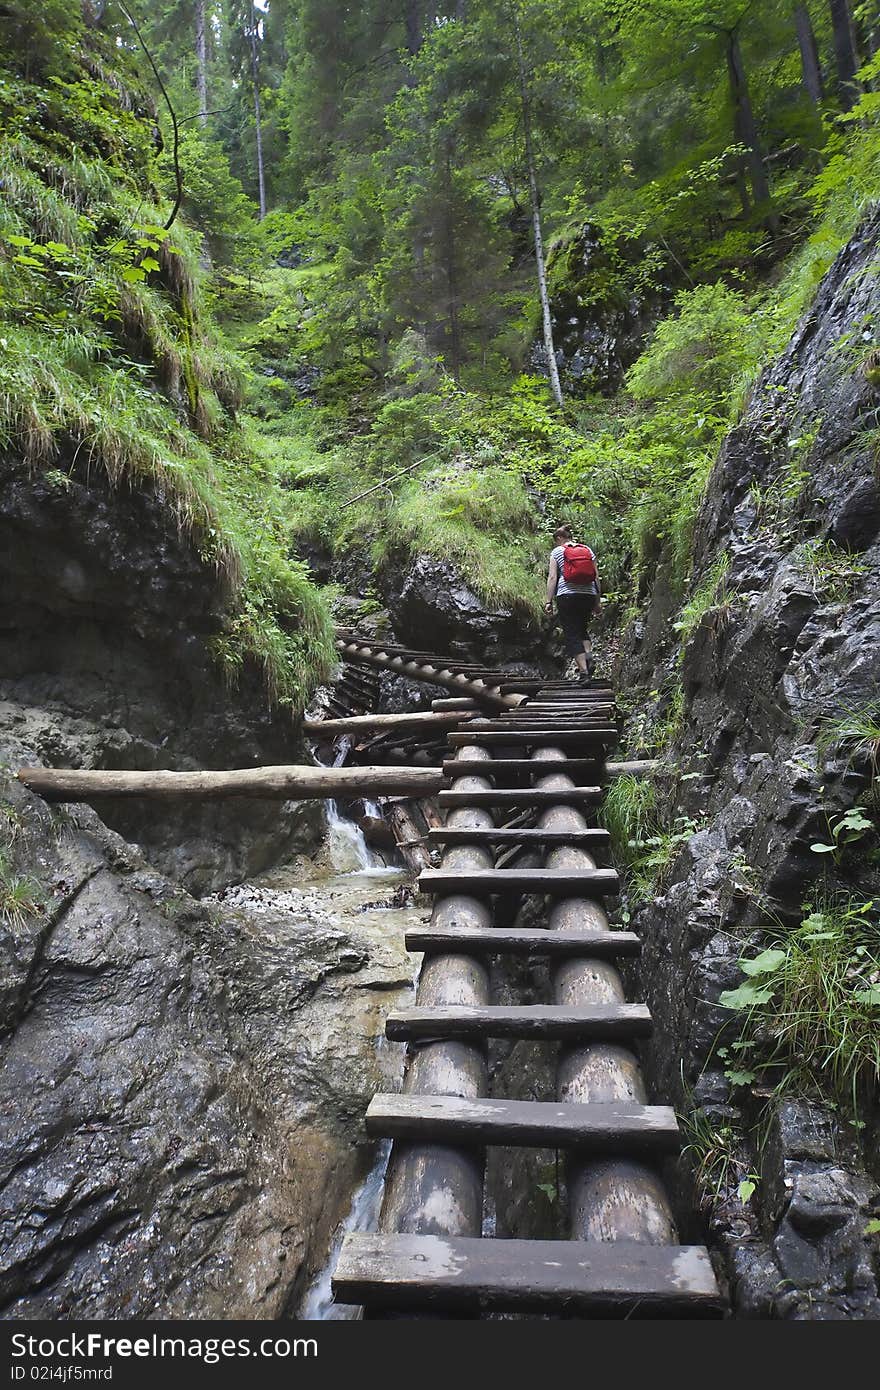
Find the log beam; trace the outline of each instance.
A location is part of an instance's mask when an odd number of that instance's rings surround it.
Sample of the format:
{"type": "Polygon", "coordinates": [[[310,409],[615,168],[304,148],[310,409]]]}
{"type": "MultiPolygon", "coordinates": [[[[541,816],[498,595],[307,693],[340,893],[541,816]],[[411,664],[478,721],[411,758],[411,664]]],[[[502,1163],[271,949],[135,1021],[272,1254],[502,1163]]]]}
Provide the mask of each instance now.
{"type": "Polygon", "coordinates": [[[466,711],[447,711],[443,712],[418,711],[409,713],[371,714],[324,720],[303,720],[302,730],[310,736],[331,737],[347,733],[356,734],[374,730],[381,732],[396,732],[409,729],[416,731],[427,729],[436,731],[455,726],[473,716],[466,711]]]}
{"type": "Polygon", "coordinates": [[[142,798],[213,800],[240,797],[298,800],[394,794],[415,797],[427,797],[444,786],[445,778],[440,767],[371,767],[321,768],[299,765],[283,765],[218,771],[121,771],[28,767],[18,769],[18,779],[48,802],[78,802],[101,798],[142,798]]]}

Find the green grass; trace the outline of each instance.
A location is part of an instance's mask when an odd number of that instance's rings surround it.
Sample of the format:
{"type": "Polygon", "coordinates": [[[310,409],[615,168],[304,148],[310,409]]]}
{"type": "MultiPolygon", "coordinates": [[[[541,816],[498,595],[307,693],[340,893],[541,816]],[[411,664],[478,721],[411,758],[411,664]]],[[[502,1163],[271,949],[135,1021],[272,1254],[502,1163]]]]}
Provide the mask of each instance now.
{"type": "Polygon", "coordinates": [[[844,602],[849,599],[859,578],[868,571],[868,565],[862,562],[850,551],[833,543],[815,538],[802,543],[793,553],[794,561],[809,580],[817,597],[823,602],[835,603],[844,602]]]}
{"type": "Polygon", "coordinates": [[[33,878],[17,873],[4,853],[0,853],[0,920],[14,932],[20,932],[42,915],[45,898],[42,888],[33,878]]]}
{"type": "Polygon", "coordinates": [[[852,896],[828,893],[809,906],[800,926],[791,930],[775,929],[768,934],[769,945],[756,956],[741,958],[740,965],[747,979],[735,990],[722,993],[719,1003],[742,1016],[744,1040],[752,1042],[750,1065],[776,1080],[776,1088],[829,1096],[858,1114],[875,1097],[880,1076],[880,917],[875,903],[852,896]]]}
{"type": "Polygon", "coordinates": [[[692,596],[682,608],[678,618],[673,624],[673,628],[679,633],[682,649],[687,644],[708,613],[713,610],[725,608],[726,587],[725,582],[729,569],[729,556],[725,553],[718,558],[692,596]]]}
{"type": "Polygon", "coordinates": [[[177,527],[217,575],[227,599],[226,627],[212,646],[230,680],[250,663],[262,671],[271,701],[298,711],[334,664],[332,623],[327,603],[293,553],[297,535],[326,525],[314,493],[293,503],[287,462],[237,419],[246,379],[246,363],[222,342],[208,314],[198,237],[178,221],[170,237],[160,229],[169,207],[156,197],[152,121],[121,106],[118,91],[95,77],[47,90],[0,78],[0,102],[7,115],[7,136],[0,154],[0,175],[6,196],[0,206],[0,446],[11,468],[20,460],[57,482],[69,475],[87,483],[101,475],[112,487],[146,487],[167,503],[170,527],[177,527]],[[27,119],[26,109],[38,103],[44,115],[40,128],[27,119]]]}
{"type": "Polygon", "coordinates": [[[463,577],[486,603],[510,608],[524,618],[539,622],[542,615],[550,539],[538,531],[538,516],[520,477],[502,467],[491,466],[476,470],[434,470],[418,481],[403,486],[387,514],[382,535],[375,548],[375,558],[393,563],[396,551],[411,555],[421,552],[452,562],[463,577]]]}
{"type": "Polygon", "coordinates": [[[872,777],[876,777],[880,766],[880,700],[874,700],[861,705],[854,705],[844,709],[840,714],[825,719],[820,730],[817,747],[820,757],[825,757],[832,749],[839,748],[847,751],[851,762],[863,758],[869,761],[872,777]]]}
{"type": "Polygon", "coordinates": [[[600,816],[602,824],[609,832],[615,858],[622,864],[632,864],[646,840],[659,828],[662,813],[657,785],[651,777],[627,774],[613,779],[606,792],[601,808],[600,816]]]}

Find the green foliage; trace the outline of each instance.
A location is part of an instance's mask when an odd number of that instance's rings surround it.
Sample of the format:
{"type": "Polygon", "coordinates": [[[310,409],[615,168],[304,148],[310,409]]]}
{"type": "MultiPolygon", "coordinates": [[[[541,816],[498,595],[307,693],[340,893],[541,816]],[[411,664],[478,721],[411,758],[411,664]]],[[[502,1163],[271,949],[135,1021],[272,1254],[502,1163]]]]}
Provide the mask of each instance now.
{"type": "Polygon", "coordinates": [[[406,483],[387,515],[377,547],[377,558],[387,554],[392,564],[398,551],[408,554],[423,551],[440,559],[449,559],[487,603],[507,606],[526,619],[539,620],[543,605],[543,560],[549,544],[537,534],[533,507],[521,481],[512,473],[498,466],[473,470],[431,471],[422,481],[406,483]]]}
{"type": "Polygon", "coordinates": [[[715,562],[700,585],[682,609],[678,618],[673,624],[673,628],[679,633],[682,647],[686,646],[692,636],[707,615],[713,610],[723,606],[726,598],[725,582],[729,569],[729,555],[725,552],[715,562]]]}
{"type": "Polygon", "coordinates": [[[739,962],[747,981],[736,989],[722,993],[718,1002],[743,1018],[743,1040],[750,1045],[754,1070],[774,1077],[780,1090],[818,1091],[852,1107],[854,1114],[873,1094],[880,1079],[880,921],[875,903],[841,895],[827,896],[806,907],[806,914],[797,928],[770,932],[773,945],[739,962]]]}
{"type": "Polygon", "coordinates": [[[687,817],[676,817],[670,826],[668,808],[661,800],[657,786],[652,778],[627,775],[616,779],[608,787],[601,809],[601,822],[610,831],[615,858],[626,870],[626,883],[631,900],[635,903],[649,900],[662,887],[681,848],[690,840],[697,828],[696,822],[687,817]]]}
{"type": "Polygon", "coordinates": [[[635,399],[687,403],[703,398],[729,414],[739,397],[737,387],[744,377],[750,377],[761,361],[765,350],[760,334],[755,332],[753,316],[745,296],[718,282],[679,293],[674,300],[675,314],[659,323],[650,345],[628,374],[629,387],[635,399]]]}
{"type": "Polygon", "coordinates": [[[834,603],[846,601],[851,595],[858,578],[868,571],[867,564],[855,558],[851,552],[833,543],[814,538],[801,544],[793,553],[793,558],[809,579],[820,602],[834,603]]]}
{"type": "Polygon", "coordinates": [[[714,1115],[701,1108],[693,1108],[679,1117],[685,1142],[681,1151],[682,1160],[689,1161],[693,1169],[693,1180],[701,1208],[711,1211],[729,1195],[735,1184],[739,1200],[745,1205],[755,1190],[758,1180],[756,1175],[748,1172],[744,1156],[744,1136],[732,1121],[714,1115]]]}
{"type": "MultiPolygon", "coordinates": [[[[23,80],[0,78],[0,99],[9,135],[0,154],[0,171],[8,197],[0,211],[0,439],[10,467],[17,456],[51,476],[87,482],[100,471],[111,485],[147,485],[168,502],[170,525],[178,524],[229,589],[229,621],[216,649],[228,672],[252,661],[263,671],[271,699],[301,708],[315,682],[330,669],[333,658],[330,612],[299,561],[290,556],[284,471],[276,460],[264,457],[234,417],[241,398],[241,365],[220,343],[203,307],[198,238],[179,222],[170,238],[162,224],[168,209],[154,194],[153,113],[138,106],[137,85],[120,57],[120,73],[104,79],[99,57],[92,51],[37,88],[23,80]],[[26,114],[38,106],[39,123],[26,114]]],[[[220,180],[220,163],[200,137],[186,136],[185,149],[202,168],[204,198],[213,193],[227,211],[217,235],[245,224],[246,200],[220,180]]]]}
{"type": "Polygon", "coordinates": [[[851,761],[862,758],[868,762],[872,777],[876,777],[880,760],[880,700],[874,700],[861,705],[852,705],[833,717],[825,717],[820,728],[817,746],[820,756],[824,757],[833,749],[847,750],[851,761]]]}
{"type": "Polygon", "coordinates": [[[632,864],[649,838],[659,827],[662,815],[657,785],[651,777],[626,774],[611,781],[601,805],[600,816],[602,825],[609,831],[615,857],[621,864],[632,864]]]}
{"type": "Polygon", "coordinates": [[[5,852],[0,852],[0,922],[16,933],[20,932],[41,916],[44,909],[45,895],[40,885],[32,877],[16,872],[5,852]]]}

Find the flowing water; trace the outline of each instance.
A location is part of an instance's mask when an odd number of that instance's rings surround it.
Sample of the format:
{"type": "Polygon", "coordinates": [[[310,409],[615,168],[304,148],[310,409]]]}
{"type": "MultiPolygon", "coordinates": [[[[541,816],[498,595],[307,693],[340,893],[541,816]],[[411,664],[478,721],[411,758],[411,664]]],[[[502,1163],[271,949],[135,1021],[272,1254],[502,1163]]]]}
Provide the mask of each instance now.
{"type": "MultiPolygon", "coordinates": [[[[374,1228],[379,1215],[384,1187],[384,1179],[391,1142],[383,1141],[377,1148],[374,1163],[361,1184],[354,1192],[349,1211],[338,1228],[324,1265],[305,1294],[298,1316],[307,1320],[358,1320],[362,1315],[361,1307],[334,1303],[331,1291],[331,1277],[346,1232],[374,1228]]],[[[405,875],[401,870],[388,868],[381,857],[370,850],[359,827],[340,815],[335,801],[329,800],[326,805],[327,821],[327,854],[335,874],[325,882],[335,898],[341,893],[348,898],[347,889],[358,896],[357,883],[365,878],[385,880],[389,885],[405,882],[405,875]]],[[[377,1053],[399,1052],[380,1035],[377,1040],[377,1053]]],[[[400,929],[404,929],[414,914],[410,907],[393,914],[401,918],[400,929]]],[[[364,801],[367,816],[379,817],[382,811],[375,802],[364,801]]],[[[392,1070],[396,1070],[395,1060],[389,1057],[384,1060],[392,1070]]]]}
{"type": "Polygon", "coordinates": [[[346,1232],[374,1228],[378,1218],[384,1187],[384,1179],[390,1148],[390,1141],[383,1141],[379,1146],[374,1164],[361,1186],[355,1191],[349,1213],[341,1224],[329,1253],[327,1262],[308,1290],[301,1306],[299,1317],[306,1320],[358,1320],[362,1315],[362,1309],[356,1305],[338,1304],[333,1301],[330,1284],[332,1273],[346,1232]]]}

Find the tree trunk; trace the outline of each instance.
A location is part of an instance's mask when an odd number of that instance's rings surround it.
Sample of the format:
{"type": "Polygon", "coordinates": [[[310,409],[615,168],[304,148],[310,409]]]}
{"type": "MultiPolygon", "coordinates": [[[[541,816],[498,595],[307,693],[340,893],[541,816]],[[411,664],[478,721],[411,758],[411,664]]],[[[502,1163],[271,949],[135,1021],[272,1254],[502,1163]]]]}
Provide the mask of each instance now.
{"type": "Polygon", "coordinates": [[[817,45],[810,15],[805,3],[797,3],[794,7],[793,15],[802,66],[802,79],[804,87],[813,103],[818,106],[823,98],[822,78],[819,63],[817,45]]]}
{"type": "Polygon", "coordinates": [[[554,343],[545,265],[538,193],[537,177],[531,128],[530,103],[519,16],[514,7],[513,20],[517,51],[525,152],[531,201],[536,263],[542,313],[545,354],[552,392],[559,408],[564,407],[554,343]]]}
{"type": "Polygon", "coordinates": [[[387,795],[423,797],[441,789],[446,781],[441,768],[387,767],[328,768],[294,765],[211,771],[122,771],[55,769],[23,766],[16,775],[30,790],[47,800],[75,802],[107,797],[156,797],[166,799],[190,798],[208,800],[242,797],[294,800],[387,795]]]}
{"type": "Polygon", "coordinates": [[[394,802],[386,805],[384,812],[391,830],[399,854],[407,868],[415,875],[432,866],[431,858],[424,842],[425,837],[406,804],[402,802],[394,802]]]}
{"type": "Polygon", "coordinates": [[[259,197],[259,220],[265,218],[267,209],[262,141],[259,83],[258,26],[254,5],[252,1],[251,12],[250,41],[251,45],[256,151],[259,197]]]}
{"type": "Polygon", "coordinates": [[[734,136],[748,149],[748,160],[754,201],[758,204],[767,206],[766,226],[775,234],[778,230],[778,219],[771,206],[771,196],[768,182],[746,74],[737,31],[727,32],[726,53],[729,79],[734,111],[734,136]]]}
{"type": "Polygon", "coordinates": [[[445,249],[450,355],[450,366],[456,386],[460,383],[461,365],[461,338],[458,293],[455,260],[455,235],[453,223],[453,186],[450,144],[447,138],[445,145],[444,177],[446,198],[445,235],[445,249]]]}
{"type": "Polygon", "coordinates": [[[854,28],[849,0],[829,0],[838,82],[838,95],[842,108],[846,111],[852,108],[858,96],[858,85],[855,75],[859,65],[856,48],[854,28]]]}
{"type": "Polygon", "coordinates": [[[207,125],[208,97],[207,68],[207,37],[206,14],[206,0],[195,0],[195,40],[197,64],[197,75],[199,122],[203,127],[207,125]]]}
{"type": "Polygon", "coordinates": [[[419,52],[422,42],[422,16],[421,11],[422,7],[421,0],[407,0],[405,12],[406,47],[410,55],[414,56],[419,52]]]}

